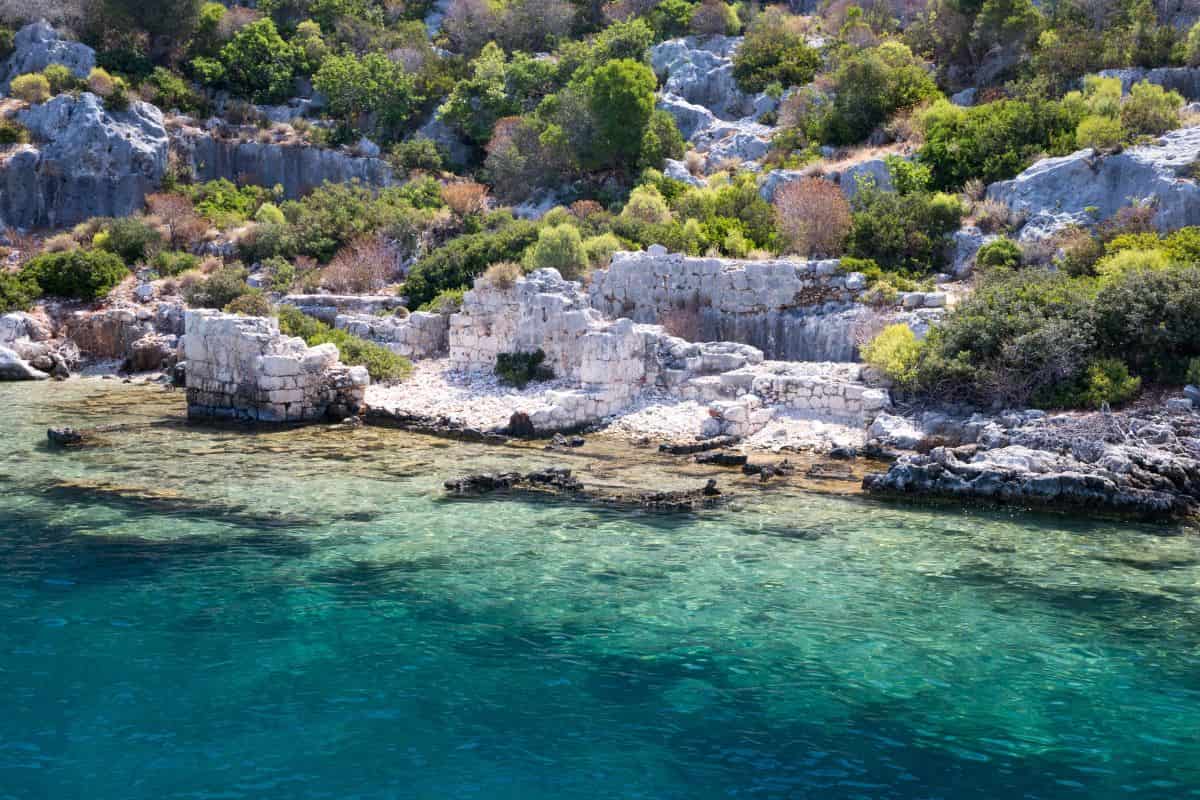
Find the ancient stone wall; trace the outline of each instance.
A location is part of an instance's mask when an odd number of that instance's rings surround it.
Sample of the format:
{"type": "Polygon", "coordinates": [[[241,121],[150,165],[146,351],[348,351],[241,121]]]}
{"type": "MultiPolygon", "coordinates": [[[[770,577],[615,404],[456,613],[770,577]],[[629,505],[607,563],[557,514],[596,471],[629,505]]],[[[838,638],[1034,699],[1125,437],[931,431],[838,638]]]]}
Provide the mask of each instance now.
{"type": "Polygon", "coordinates": [[[851,361],[855,356],[854,331],[866,309],[855,303],[867,288],[864,275],[838,273],[838,261],[798,261],[790,260],[742,261],[668,254],[659,247],[647,252],[616,253],[608,269],[594,272],[590,290],[592,305],[612,316],[627,316],[638,322],[664,324],[672,331],[685,333],[688,339],[737,341],[760,348],[770,358],[804,361],[851,361]]]}
{"type": "Polygon", "coordinates": [[[334,327],[345,330],[354,336],[383,345],[397,354],[414,359],[430,358],[444,354],[448,347],[449,318],[445,315],[427,312],[415,312],[405,316],[390,315],[380,316],[369,314],[338,314],[334,321],[334,327]]]}
{"type": "Polygon", "coordinates": [[[297,308],[304,313],[330,325],[334,324],[339,314],[356,315],[373,315],[383,312],[392,312],[404,307],[405,299],[392,295],[345,295],[323,294],[288,294],[279,301],[281,305],[289,305],[297,308]]]}
{"type": "Polygon", "coordinates": [[[308,348],[302,339],[281,335],[276,319],[233,315],[212,311],[187,311],[183,346],[186,362],[188,412],[189,418],[233,418],[273,422],[296,422],[345,417],[360,410],[369,380],[365,367],[340,365],[336,346],[329,344],[308,348]]]}
{"type": "Polygon", "coordinates": [[[906,293],[900,298],[903,308],[878,310],[861,303],[868,281],[861,273],[842,273],[836,260],[804,261],[784,259],[744,260],[692,257],[669,253],[656,246],[642,252],[615,253],[608,269],[594,271],[589,291],[592,305],[609,316],[625,316],[642,323],[658,323],[692,341],[731,341],[758,347],[769,358],[778,360],[851,362],[857,360],[857,341],[864,330],[877,329],[881,320],[910,322],[915,330],[928,328],[927,316],[939,314],[947,299],[942,292],[906,293]]]}

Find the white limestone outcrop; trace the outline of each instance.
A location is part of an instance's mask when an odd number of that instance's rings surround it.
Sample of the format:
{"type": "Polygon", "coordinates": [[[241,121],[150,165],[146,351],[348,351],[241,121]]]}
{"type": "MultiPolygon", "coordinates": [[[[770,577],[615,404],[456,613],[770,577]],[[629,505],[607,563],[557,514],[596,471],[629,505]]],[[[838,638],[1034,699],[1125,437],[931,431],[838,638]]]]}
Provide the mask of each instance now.
{"type": "Polygon", "coordinates": [[[1038,161],[1013,179],[995,183],[988,187],[987,198],[1005,203],[1013,211],[1026,216],[1019,238],[1026,241],[1043,239],[1071,224],[1088,226],[1112,217],[1121,209],[1135,203],[1151,204],[1155,208],[1154,223],[1159,230],[1168,231],[1200,223],[1200,187],[1190,171],[1200,156],[1200,126],[1171,131],[1152,143],[1131,148],[1115,154],[1101,155],[1090,149],[1078,151],[1067,156],[1038,161]]]}
{"type": "Polygon", "coordinates": [[[167,165],[168,139],[160,110],[139,100],[131,103],[127,111],[114,112],[106,110],[101,99],[88,91],[78,95],[62,94],[46,102],[18,112],[17,120],[31,132],[35,144],[21,147],[0,164],[0,223],[21,229],[67,227],[94,216],[127,216],[141,209],[145,194],[158,188],[167,165]]]}
{"type": "Polygon", "coordinates": [[[213,311],[187,311],[185,318],[185,333],[182,344],[186,362],[188,418],[230,418],[274,422],[308,422],[329,417],[339,419],[359,411],[370,379],[365,368],[341,365],[335,344],[308,347],[302,339],[281,335],[276,319],[240,316],[213,311]]]}
{"type": "Polygon", "coordinates": [[[13,38],[14,50],[0,70],[0,90],[7,92],[12,79],[22,74],[40,72],[52,64],[61,64],[69,68],[73,76],[80,79],[86,78],[96,63],[94,50],[82,43],[65,40],[45,19],[22,27],[13,38]]]}

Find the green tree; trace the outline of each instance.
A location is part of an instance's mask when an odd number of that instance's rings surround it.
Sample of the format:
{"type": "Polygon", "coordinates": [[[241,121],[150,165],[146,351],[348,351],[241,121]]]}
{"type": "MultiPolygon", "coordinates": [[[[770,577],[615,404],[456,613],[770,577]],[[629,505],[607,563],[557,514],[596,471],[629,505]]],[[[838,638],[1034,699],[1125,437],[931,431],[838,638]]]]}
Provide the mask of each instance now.
{"type": "Polygon", "coordinates": [[[657,82],[651,69],[644,64],[628,59],[620,59],[601,66],[592,75],[587,84],[588,101],[596,126],[597,136],[592,145],[592,157],[596,166],[629,169],[636,165],[640,155],[643,138],[654,109],[654,94],[657,82]]]}
{"type": "Polygon", "coordinates": [[[279,103],[290,97],[295,67],[295,53],[289,44],[281,38],[272,19],[263,18],[245,25],[220,51],[220,61],[223,67],[222,81],[235,93],[259,103],[279,103]]]}
{"type": "Polygon", "coordinates": [[[22,275],[28,276],[47,294],[58,297],[93,300],[103,297],[129,275],[129,270],[119,256],[102,250],[87,251],[76,249],[63,252],[41,254],[31,259],[22,271],[22,275]]]}
{"type": "Polygon", "coordinates": [[[886,42],[876,48],[850,55],[835,74],[833,91],[835,96],[824,125],[824,138],[830,143],[844,145],[859,143],[898,110],[914,106],[923,101],[941,96],[937,86],[925,68],[906,46],[898,42],[886,42]]]}
{"type": "Polygon", "coordinates": [[[530,250],[527,264],[532,269],[553,268],[558,270],[565,279],[578,279],[588,270],[589,258],[578,229],[573,225],[564,223],[559,225],[546,226],[539,230],[537,241],[530,250]]]}
{"type": "Polygon", "coordinates": [[[553,89],[554,65],[547,60],[537,59],[522,53],[515,53],[511,61],[507,60],[503,51],[495,42],[489,42],[472,62],[472,75],[458,82],[439,110],[440,117],[473,141],[481,145],[489,141],[497,119],[531,111],[553,89]]]}
{"type": "Polygon", "coordinates": [[[792,22],[793,18],[778,7],[772,7],[755,18],[733,58],[735,80],[744,91],[755,93],[763,91],[769,83],[777,82],[785,88],[805,84],[812,80],[821,63],[819,53],[807,44],[805,37],[792,22]]]}
{"type": "Polygon", "coordinates": [[[314,87],[327,97],[329,112],[353,127],[366,128],[366,118],[372,114],[377,118],[376,129],[387,136],[393,134],[404,125],[421,100],[416,92],[413,76],[406,72],[402,65],[394,62],[382,53],[370,53],[360,58],[352,55],[327,57],[314,77],[314,87]]]}

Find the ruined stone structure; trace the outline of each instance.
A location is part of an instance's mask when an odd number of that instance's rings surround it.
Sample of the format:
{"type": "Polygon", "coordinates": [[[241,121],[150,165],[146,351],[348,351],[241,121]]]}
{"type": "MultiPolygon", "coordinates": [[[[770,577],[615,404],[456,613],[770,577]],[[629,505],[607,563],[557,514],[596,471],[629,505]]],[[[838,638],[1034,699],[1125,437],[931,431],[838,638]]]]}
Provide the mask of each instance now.
{"type": "Polygon", "coordinates": [[[344,417],[360,410],[369,378],[365,367],[340,365],[336,346],[329,344],[309,348],[301,339],[282,335],[275,319],[241,316],[212,311],[187,311],[183,350],[186,360],[188,418],[230,418],[274,422],[297,422],[344,417]]]}
{"type": "MultiPolygon", "coordinates": [[[[867,289],[867,279],[860,273],[841,273],[837,260],[803,261],[782,259],[749,261],[668,254],[662,247],[651,247],[648,251],[615,253],[608,269],[594,272],[590,289],[591,305],[611,316],[625,316],[642,323],[661,323],[676,331],[689,327],[688,339],[737,341],[759,348],[768,358],[795,361],[853,361],[856,357],[856,333],[862,325],[870,323],[877,313],[858,302],[867,289]]],[[[903,300],[909,309],[944,306],[945,296],[939,293],[912,293],[903,300]]]]}
{"type": "Polygon", "coordinates": [[[856,421],[890,404],[886,391],[869,389],[860,382],[860,368],[855,365],[811,365],[764,362],[761,350],[749,345],[725,341],[698,343],[672,336],[659,325],[641,324],[627,318],[611,321],[590,305],[579,283],[563,280],[556,270],[539,270],[507,287],[494,286],[482,279],[464,297],[462,312],[451,316],[449,336],[450,357],[459,370],[491,371],[500,353],[542,350],[556,376],[579,382],[578,388],[545,392],[545,403],[527,412],[538,431],[558,430],[595,422],[620,410],[646,390],[660,390],[681,398],[711,404],[710,416],[728,423],[714,432],[744,434],[765,425],[779,407],[856,421]]]}
{"type": "Polygon", "coordinates": [[[339,314],[334,318],[334,327],[345,330],[354,336],[381,344],[399,355],[414,359],[430,358],[445,354],[448,346],[448,334],[449,318],[444,314],[425,312],[415,312],[407,315],[339,314]]]}
{"type": "Polygon", "coordinates": [[[392,295],[346,295],[324,294],[289,294],[280,299],[279,304],[293,306],[305,314],[333,326],[339,314],[356,315],[372,315],[396,311],[404,307],[405,299],[392,295]]]}

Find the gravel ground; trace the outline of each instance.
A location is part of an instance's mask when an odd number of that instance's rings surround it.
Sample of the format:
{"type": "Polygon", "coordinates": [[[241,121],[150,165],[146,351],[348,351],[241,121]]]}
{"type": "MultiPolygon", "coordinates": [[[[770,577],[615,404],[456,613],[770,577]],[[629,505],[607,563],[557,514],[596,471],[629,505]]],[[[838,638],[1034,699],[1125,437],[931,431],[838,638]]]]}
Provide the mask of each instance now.
{"type": "MultiPolygon", "coordinates": [[[[501,384],[492,373],[454,371],[447,359],[416,361],[413,375],[404,383],[391,386],[374,385],[368,388],[367,401],[370,405],[405,412],[453,418],[473,427],[486,428],[504,426],[514,411],[529,411],[544,403],[546,391],[573,388],[571,380],[558,380],[530,385],[523,390],[501,384]]],[[[707,404],[674,398],[650,391],[610,421],[607,432],[631,439],[649,438],[654,441],[687,441],[696,438],[708,416],[707,404]]],[[[798,412],[780,411],[766,427],[746,440],[744,448],[756,450],[811,449],[825,450],[835,446],[861,447],[866,436],[862,428],[798,412]]]]}

